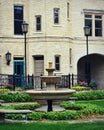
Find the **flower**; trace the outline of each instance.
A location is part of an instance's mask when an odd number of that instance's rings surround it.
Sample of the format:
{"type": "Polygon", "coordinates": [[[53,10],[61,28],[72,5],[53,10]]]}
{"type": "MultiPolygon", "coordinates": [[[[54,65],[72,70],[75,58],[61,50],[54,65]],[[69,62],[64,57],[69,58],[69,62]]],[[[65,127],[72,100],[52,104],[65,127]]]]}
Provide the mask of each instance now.
{"type": "Polygon", "coordinates": [[[11,84],[4,84],[4,87],[10,90],[13,90],[13,85],[11,84]]]}
{"type": "Polygon", "coordinates": [[[11,84],[4,84],[5,87],[13,87],[13,85],[11,84]]]}
{"type": "Polygon", "coordinates": [[[88,84],[86,81],[79,81],[79,85],[82,86],[86,86],[87,88],[88,84]]]}

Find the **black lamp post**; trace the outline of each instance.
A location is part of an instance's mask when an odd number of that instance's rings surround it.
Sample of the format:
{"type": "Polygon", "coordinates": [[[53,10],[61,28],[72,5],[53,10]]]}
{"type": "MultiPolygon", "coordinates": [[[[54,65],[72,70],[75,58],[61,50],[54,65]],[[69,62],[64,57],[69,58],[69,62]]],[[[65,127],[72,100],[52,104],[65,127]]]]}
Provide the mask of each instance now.
{"type": "Polygon", "coordinates": [[[11,53],[8,51],[5,55],[6,57],[7,65],[10,65],[11,57],[11,53]]]}
{"type": "Polygon", "coordinates": [[[85,26],[84,29],[84,33],[86,37],[86,50],[87,48],[86,53],[87,51],[86,56],[86,78],[89,85],[90,79],[90,69],[89,58],[88,54],[89,56],[88,49],[88,36],[90,36],[90,27],[89,26],[85,26]]]}
{"type": "Polygon", "coordinates": [[[25,61],[24,67],[25,65],[24,69],[25,67],[25,78],[26,80],[27,72],[27,66],[26,62],[27,64],[26,60],[26,56],[27,58],[26,53],[26,35],[28,31],[28,23],[27,23],[24,21],[23,20],[22,27],[22,31],[24,35],[24,63],[25,61]]]}

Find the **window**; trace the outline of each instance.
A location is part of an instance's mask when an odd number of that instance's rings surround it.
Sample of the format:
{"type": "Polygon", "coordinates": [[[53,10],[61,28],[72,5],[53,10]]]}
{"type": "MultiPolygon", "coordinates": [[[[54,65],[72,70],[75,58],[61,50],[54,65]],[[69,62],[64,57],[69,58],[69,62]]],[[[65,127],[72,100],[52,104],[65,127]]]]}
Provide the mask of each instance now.
{"type": "Polygon", "coordinates": [[[14,6],[14,34],[17,35],[22,35],[22,30],[21,25],[23,22],[23,6],[14,6]]]}
{"type": "Polygon", "coordinates": [[[36,16],[36,31],[41,31],[41,16],[36,16]]]}
{"type": "Polygon", "coordinates": [[[91,37],[92,35],[92,15],[85,15],[85,26],[89,26],[91,30],[90,35],[91,37]]]}
{"type": "Polygon", "coordinates": [[[54,24],[59,24],[59,9],[58,8],[54,8],[54,24]]]}
{"type": "Polygon", "coordinates": [[[95,15],[95,36],[102,36],[102,16],[99,16],[95,15]]]}
{"type": "Polygon", "coordinates": [[[97,36],[95,37],[99,36],[102,36],[102,16],[100,15],[94,15],[96,14],[89,15],[85,14],[85,26],[89,26],[91,28],[91,32],[90,36],[97,36]]]}
{"type": "Polygon", "coordinates": [[[55,56],[55,70],[59,71],[60,69],[60,56],[55,56]]]}

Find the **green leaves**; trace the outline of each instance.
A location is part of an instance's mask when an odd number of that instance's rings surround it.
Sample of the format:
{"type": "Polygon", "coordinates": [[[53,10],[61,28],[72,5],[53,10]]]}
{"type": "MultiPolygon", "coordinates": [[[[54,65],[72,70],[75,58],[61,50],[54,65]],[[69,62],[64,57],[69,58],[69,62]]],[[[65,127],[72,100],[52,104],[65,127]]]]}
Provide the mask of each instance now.
{"type": "Polygon", "coordinates": [[[25,102],[32,101],[31,97],[27,94],[21,93],[5,93],[0,95],[0,99],[5,101],[6,102],[25,102]]]}
{"type": "Polygon", "coordinates": [[[73,97],[77,97],[79,101],[80,100],[93,100],[100,99],[104,99],[104,91],[102,90],[95,90],[93,91],[81,92],[73,93],[72,95],[73,97]]]}

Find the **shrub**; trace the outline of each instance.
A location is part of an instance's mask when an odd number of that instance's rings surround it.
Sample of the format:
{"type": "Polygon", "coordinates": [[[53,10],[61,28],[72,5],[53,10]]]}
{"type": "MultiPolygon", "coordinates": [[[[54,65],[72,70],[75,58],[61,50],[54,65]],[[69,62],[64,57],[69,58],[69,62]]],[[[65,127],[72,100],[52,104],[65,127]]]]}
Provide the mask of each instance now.
{"type": "Polygon", "coordinates": [[[100,99],[104,99],[104,91],[102,90],[93,90],[95,91],[82,92],[77,92],[72,94],[73,97],[77,97],[79,101],[80,100],[93,100],[100,99]]]}
{"type": "Polygon", "coordinates": [[[25,94],[21,93],[5,93],[0,95],[0,99],[5,101],[6,102],[25,102],[32,101],[31,97],[27,94],[23,93],[25,94]]]}
{"type": "Polygon", "coordinates": [[[15,120],[22,120],[22,114],[5,114],[5,118],[15,120]]]}
{"type": "Polygon", "coordinates": [[[90,87],[93,89],[97,89],[97,84],[95,80],[91,80],[89,84],[89,88],[90,87]]]}
{"type": "Polygon", "coordinates": [[[21,91],[24,90],[20,87],[16,87],[15,90],[17,91],[21,91]]]}
{"type": "Polygon", "coordinates": [[[95,114],[104,114],[104,108],[103,108],[99,106],[94,104],[89,104],[91,103],[87,104],[83,103],[84,104],[80,103],[82,104],[78,103],[72,104],[68,101],[65,101],[61,103],[60,106],[66,108],[64,109],[73,110],[71,109],[76,110],[77,110],[77,114],[79,114],[77,116],[81,117],[95,114]]]}
{"type": "Polygon", "coordinates": [[[86,87],[84,86],[73,86],[72,89],[74,89],[78,91],[81,91],[86,89],[86,87]]]}
{"type": "MultiPolygon", "coordinates": [[[[58,112],[51,111],[53,112],[34,112],[27,114],[27,119],[30,120],[40,120],[44,119],[55,120],[69,120],[81,118],[86,116],[95,114],[96,115],[100,114],[104,114],[104,108],[101,107],[96,105],[90,104],[71,104],[67,101],[65,102],[63,102],[63,106],[66,106],[64,107],[70,110],[61,111],[63,112],[57,111],[58,112]]],[[[6,118],[11,119],[15,119],[19,120],[23,118],[22,117],[21,114],[6,114],[6,118]]]]}
{"type": "MultiPolygon", "coordinates": [[[[80,115],[85,115],[98,114],[104,114],[104,108],[103,110],[100,106],[89,104],[87,104],[85,109],[83,109],[80,111],[79,112],[80,115]]],[[[86,104],[81,104],[84,105],[86,104]]]]}
{"type": "Polygon", "coordinates": [[[0,88],[0,94],[3,93],[11,91],[10,90],[6,88],[0,88]]]}
{"type": "Polygon", "coordinates": [[[50,112],[46,113],[46,118],[52,120],[66,120],[77,119],[78,117],[78,115],[76,111],[65,111],[61,112],[50,112]]]}
{"type": "Polygon", "coordinates": [[[41,106],[40,105],[40,104],[36,102],[32,104],[21,104],[13,105],[14,109],[18,110],[23,109],[24,109],[27,110],[25,109],[33,110],[41,106]]]}
{"type": "Polygon", "coordinates": [[[81,104],[73,104],[68,101],[64,101],[60,103],[60,106],[66,108],[64,109],[77,110],[81,110],[87,107],[81,104]]]}
{"type": "Polygon", "coordinates": [[[43,118],[45,113],[43,112],[33,112],[29,114],[27,114],[27,119],[30,120],[42,120],[42,118],[43,118]]]}

